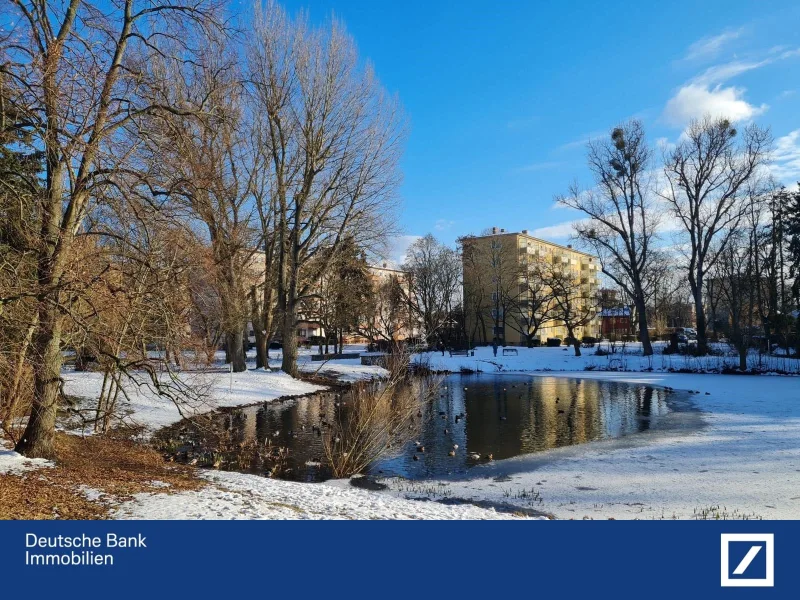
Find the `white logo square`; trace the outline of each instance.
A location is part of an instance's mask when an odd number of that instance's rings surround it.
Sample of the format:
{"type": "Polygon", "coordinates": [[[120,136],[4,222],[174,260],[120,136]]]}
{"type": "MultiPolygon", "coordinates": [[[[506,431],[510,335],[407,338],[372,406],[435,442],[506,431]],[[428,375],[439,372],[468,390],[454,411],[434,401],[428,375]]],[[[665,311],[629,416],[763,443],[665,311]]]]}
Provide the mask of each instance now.
{"type": "Polygon", "coordinates": [[[774,587],[774,534],[721,534],[721,587],[774,587]],[[766,571],[764,577],[754,578],[730,577],[734,575],[741,575],[746,573],[749,566],[760,553],[763,544],[765,552],[765,559],[766,571]],[[729,542],[758,542],[762,544],[754,544],[737,565],[729,566],[729,542]]]}

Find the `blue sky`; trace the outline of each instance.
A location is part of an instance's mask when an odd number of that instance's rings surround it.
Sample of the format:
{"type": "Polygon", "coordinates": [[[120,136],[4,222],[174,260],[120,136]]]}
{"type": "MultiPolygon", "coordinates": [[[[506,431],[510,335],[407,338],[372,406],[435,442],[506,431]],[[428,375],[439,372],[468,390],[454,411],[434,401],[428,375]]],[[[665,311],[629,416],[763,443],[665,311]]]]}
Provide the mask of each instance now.
{"type": "Polygon", "coordinates": [[[402,164],[404,175],[402,225],[407,236],[397,242],[396,258],[412,238],[430,232],[445,241],[495,225],[510,230],[529,229],[546,238],[565,242],[576,213],[553,207],[553,196],[564,192],[572,181],[589,184],[585,162],[585,142],[610,130],[616,124],[633,116],[643,121],[651,141],[675,142],[689,118],[708,112],[728,114],[741,123],[753,121],[770,127],[778,145],[775,173],[788,183],[800,179],[800,2],[778,1],[566,2],[391,1],[379,0],[291,0],[286,3],[291,12],[306,7],[313,21],[322,21],[333,12],[344,21],[357,43],[361,54],[373,62],[383,84],[400,98],[410,121],[410,134],[402,164]]]}

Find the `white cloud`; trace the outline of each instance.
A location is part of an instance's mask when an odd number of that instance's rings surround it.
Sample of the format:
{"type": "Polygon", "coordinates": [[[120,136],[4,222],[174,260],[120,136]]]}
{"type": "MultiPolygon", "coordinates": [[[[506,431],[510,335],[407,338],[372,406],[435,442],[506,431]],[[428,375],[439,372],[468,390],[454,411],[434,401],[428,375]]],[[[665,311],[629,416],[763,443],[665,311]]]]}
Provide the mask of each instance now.
{"type": "Polygon", "coordinates": [[[664,152],[668,152],[675,148],[676,144],[672,142],[666,137],[660,137],[655,140],[655,144],[658,149],[664,152]]]}
{"type": "Polygon", "coordinates": [[[756,106],[746,101],[743,97],[745,90],[742,88],[717,86],[713,88],[704,85],[693,83],[689,83],[678,90],[675,96],[669,100],[665,108],[664,115],[668,122],[676,126],[682,127],[689,123],[692,119],[701,118],[707,115],[714,117],[724,117],[734,121],[746,121],[764,113],[768,109],[768,105],[764,104],[756,106]]]}
{"type": "Polygon", "coordinates": [[[440,219],[435,222],[434,229],[438,231],[444,231],[450,229],[455,223],[455,221],[443,219],[440,219]]]}
{"type": "Polygon", "coordinates": [[[800,56],[800,49],[786,50],[782,47],[773,49],[771,55],[760,60],[735,60],[710,67],[684,84],[668,102],[664,111],[664,116],[668,122],[676,126],[683,127],[691,120],[708,115],[715,117],[725,117],[735,121],[747,121],[765,112],[769,108],[767,104],[755,105],[744,99],[745,88],[723,85],[726,81],[743,74],[792,57],[800,56]]]}
{"type": "Polygon", "coordinates": [[[393,238],[388,242],[388,252],[387,261],[389,266],[396,267],[403,264],[405,261],[409,247],[421,237],[417,235],[401,235],[393,238]]]}
{"type": "Polygon", "coordinates": [[[727,30],[717,35],[704,37],[690,45],[683,60],[695,60],[710,59],[716,57],[724,47],[741,36],[745,28],[740,28],[736,30],[727,30]]]}
{"type": "Polygon", "coordinates": [[[774,59],[765,59],[760,61],[733,61],[709,67],[702,73],[692,79],[692,83],[709,86],[727,81],[732,78],[742,74],[762,67],[774,62],[774,59]]]}
{"type": "Polygon", "coordinates": [[[575,232],[574,227],[575,224],[581,222],[581,220],[576,220],[574,221],[568,221],[549,226],[538,228],[531,231],[532,236],[544,239],[563,240],[567,239],[574,235],[575,232]]]}
{"type": "Polygon", "coordinates": [[[788,134],[777,139],[775,143],[775,150],[773,155],[774,161],[771,167],[772,174],[781,182],[787,185],[792,185],[800,181],[800,129],[796,129],[788,134]]]}

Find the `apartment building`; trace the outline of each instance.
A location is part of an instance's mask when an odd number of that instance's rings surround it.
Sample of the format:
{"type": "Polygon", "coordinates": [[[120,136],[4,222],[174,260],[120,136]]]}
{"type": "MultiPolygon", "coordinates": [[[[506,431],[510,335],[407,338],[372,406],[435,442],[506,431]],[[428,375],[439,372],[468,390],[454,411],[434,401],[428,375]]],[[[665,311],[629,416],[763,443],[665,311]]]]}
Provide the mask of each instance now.
{"type": "Polygon", "coordinates": [[[475,344],[491,343],[494,338],[507,345],[526,345],[530,339],[538,339],[544,344],[547,338],[565,339],[568,335],[564,321],[558,318],[560,312],[553,302],[539,302],[552,294],[552,289],[544,282],[556,275],[574,282],[572,301],[577,310],[589,315],[583,324],[574,330],[577,337],[600,335],[599,305],[596,300],[599,287],[600,266],[596,257],[578,250],[534,237],[525,230],[518,232],[509,232],[493,227],[488,234],[463,238],[464,299],[467,334],[475,344]],[[549,318],[540,319],[545,313],[549,318]]]}

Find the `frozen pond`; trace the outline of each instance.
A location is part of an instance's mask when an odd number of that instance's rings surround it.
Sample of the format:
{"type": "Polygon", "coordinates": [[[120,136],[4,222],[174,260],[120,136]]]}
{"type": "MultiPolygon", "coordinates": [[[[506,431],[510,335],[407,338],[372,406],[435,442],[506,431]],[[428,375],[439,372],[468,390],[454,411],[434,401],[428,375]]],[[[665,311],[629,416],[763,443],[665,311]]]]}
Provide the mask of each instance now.
{"type": "MultiPolygon", "coordinates": [[[[650,386],[609,381],[514,375],[452,375],[444,378],[434,398],[422,404],[416,428],[407,443],[371,463],[366,474],[381,477],[398,476],[417,480],[467,475],[474,465],[599,440],[624,437],[682,426],[676,414],[696,411],[686,394],[650,386]]],[[[183,422],[160,434],[161,445],[180,460],[194,461],[219,468],[265,474],[268,468],[263,461],[251,455],[245,460],[214,460],[224,443],[227,457],[232,452],[249,453],[268,444],[281,452],[281,477],[304,481],[318,481],[331,477],[324,458],[325,423],[334,419],[346,420],[348,416],[347,393],[326,392],[307,397],[218,412],[205,422],[183,422]]]]}

